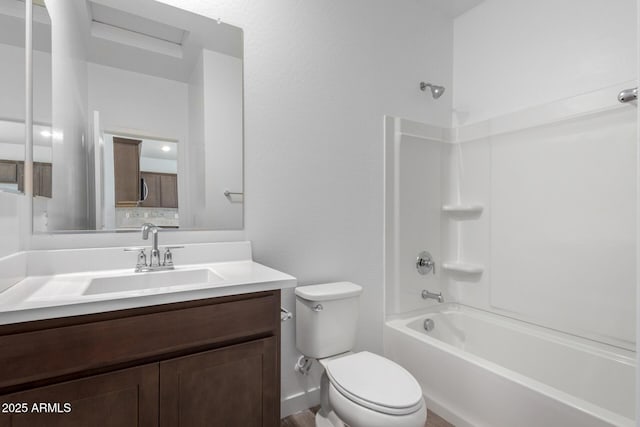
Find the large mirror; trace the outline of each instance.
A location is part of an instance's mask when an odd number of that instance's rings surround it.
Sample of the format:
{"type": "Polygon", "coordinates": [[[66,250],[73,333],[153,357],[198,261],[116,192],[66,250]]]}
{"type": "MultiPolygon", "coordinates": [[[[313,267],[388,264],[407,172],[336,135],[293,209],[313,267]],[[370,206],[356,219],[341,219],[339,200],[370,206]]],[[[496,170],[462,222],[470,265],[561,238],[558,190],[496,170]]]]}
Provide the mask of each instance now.
{"type": "Polygon", "coordinates": [[[24,189],[22,176],[24,168],[25,150],[25,104],[24,100],[25,86],[25,32],[24,3],[14,0],[0,0],[0,56],[2,60],[0,68],[0,191],[20,192],[24,189]]]}
{"type": "Polygon", "coordinates": [[[111,231],[136,230],[145,222],[172,229],[241,229],[243,224],[243,33],[239,28],[150,0],[34,0],[34,188],[33,211],[34,231],[43,233],[85,230],[111,231]]]}

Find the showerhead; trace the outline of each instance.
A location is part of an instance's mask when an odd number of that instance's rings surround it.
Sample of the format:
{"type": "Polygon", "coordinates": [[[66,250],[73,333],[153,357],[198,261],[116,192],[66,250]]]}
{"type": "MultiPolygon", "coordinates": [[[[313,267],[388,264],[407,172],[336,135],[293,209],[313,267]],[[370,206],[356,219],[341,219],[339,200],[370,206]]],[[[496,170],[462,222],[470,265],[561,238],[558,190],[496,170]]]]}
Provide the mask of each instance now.
{"type": "Polygon", "coordinates": [[[426,88],[429,87],[431,91],[431,93],[434,99],[439,99],[437,98],[441,97],[445,90],[444,86],[440,86],[434,85],[430,83],[421,82],[420,84],[420,88],[422,91],[426,91],[426,88]]]}

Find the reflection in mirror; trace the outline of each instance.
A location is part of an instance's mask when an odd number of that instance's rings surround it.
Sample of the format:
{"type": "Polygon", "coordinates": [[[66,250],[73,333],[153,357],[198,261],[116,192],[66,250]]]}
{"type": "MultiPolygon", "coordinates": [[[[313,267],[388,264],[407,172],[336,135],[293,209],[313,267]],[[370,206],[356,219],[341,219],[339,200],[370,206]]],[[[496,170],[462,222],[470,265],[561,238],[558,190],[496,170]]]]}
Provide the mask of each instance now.
{"type": "Polygon", "coordinates": [[[103,160],[104,170],[115,170],[114,174],[105,174],[104,188],[114,191],[104,195],[104,199],[115,201],[104,206],[104,223],[108,229],[123,229],[132,228],[138,230],[145,222],[150,222],[158,226],[176,228],[180,227],[178,204],[178,146],[177,142],[104,134],[104,155],[103,160]]]}
{"type": "Polygon", "coordinates": [[[45,0],[39,12],[51,18],[34,26],[34,56],[43,57],[34,67],[34,106],[43,107],[42,116],[34,121],[46,125],[33,131],[44,138],[42,158],[37,156],[38,142],[34,144],[34,168],[46,188],[33,200],[34,230],[40,232],[138,229],[143,222],[151,222],[161,227],[185,229],[241,229],[243,225],[243,109],[242,78],[243,38],[241,29],[150,0],[45,0]],[[241,194],[225,197],[226,190],[241,194]]]}
{"type": "Polygon", "coordinates": [[[25,86],[25,43],[24,36],[25,18],[25,3],[17,0],[0,0],[0,55],[2,59],[0,70],[0,190],[14,192],[23,191],[23,176],[25,152],[25,118],[24,90],[25,86]]]}

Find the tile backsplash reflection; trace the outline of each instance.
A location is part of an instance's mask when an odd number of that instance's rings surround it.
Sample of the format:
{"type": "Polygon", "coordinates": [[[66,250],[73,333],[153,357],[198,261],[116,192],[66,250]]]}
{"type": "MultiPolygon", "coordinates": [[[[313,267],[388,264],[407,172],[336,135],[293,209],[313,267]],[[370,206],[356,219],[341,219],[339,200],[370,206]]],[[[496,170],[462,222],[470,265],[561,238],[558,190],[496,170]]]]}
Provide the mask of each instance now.
{"type": "Polygon", "coordinates": [[[155,208],[133,207],[131,208],[116,208],[116,225],[118,229],[135,228],[140,228],[145,222],[150,222],[160,227],[164,227],[179,228],[179,214],[177,208],[155,208]]]}

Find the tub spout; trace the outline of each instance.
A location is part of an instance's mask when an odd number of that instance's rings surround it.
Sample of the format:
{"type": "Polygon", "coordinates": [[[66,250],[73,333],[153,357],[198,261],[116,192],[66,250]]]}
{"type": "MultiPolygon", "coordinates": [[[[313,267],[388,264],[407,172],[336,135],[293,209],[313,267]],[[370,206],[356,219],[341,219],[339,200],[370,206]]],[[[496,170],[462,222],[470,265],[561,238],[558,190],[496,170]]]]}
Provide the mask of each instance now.
{"type": "Polygon", "coordinates": [[[433,293],[428,291],[429,290],[422,290],[422,291],[421,295],[423,299],[434,299],[438,301],[439,303],[443,303],[444,301],[443,297],[441,292],[437,293],[433,293]]]}

